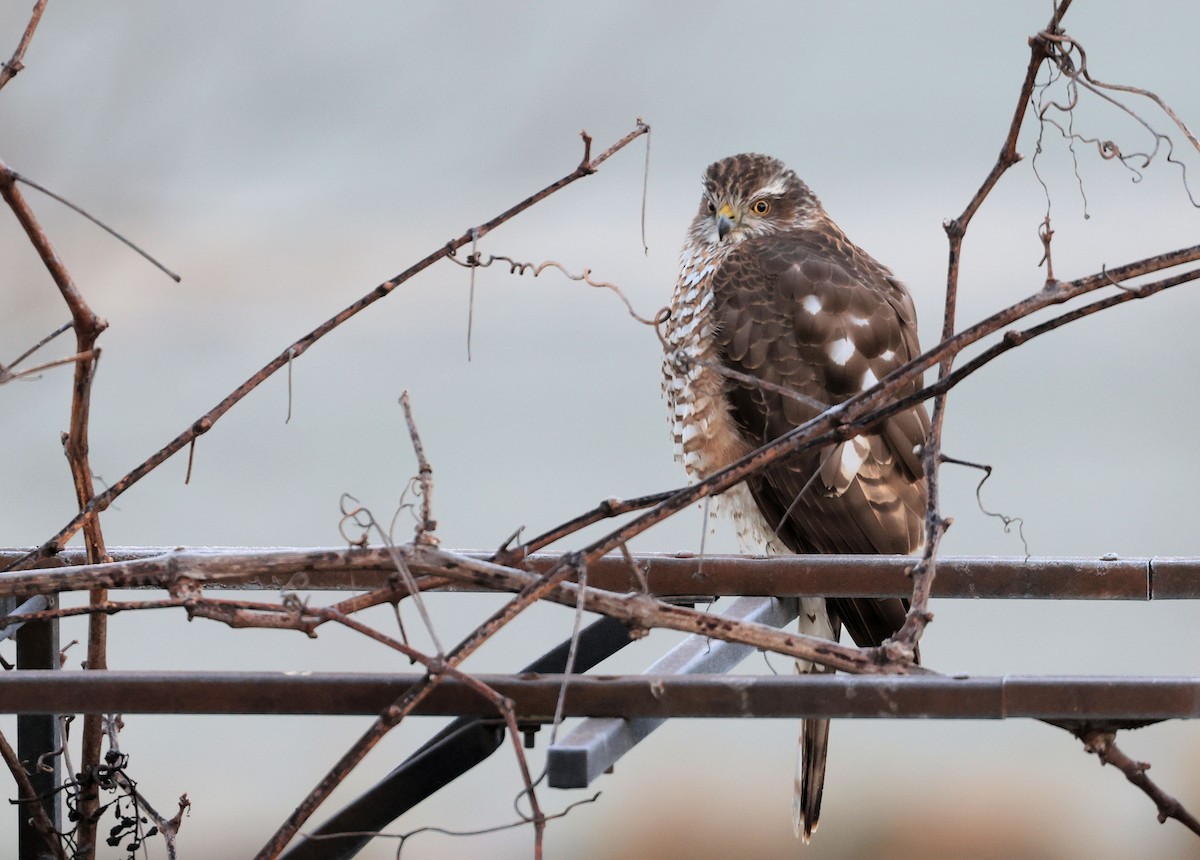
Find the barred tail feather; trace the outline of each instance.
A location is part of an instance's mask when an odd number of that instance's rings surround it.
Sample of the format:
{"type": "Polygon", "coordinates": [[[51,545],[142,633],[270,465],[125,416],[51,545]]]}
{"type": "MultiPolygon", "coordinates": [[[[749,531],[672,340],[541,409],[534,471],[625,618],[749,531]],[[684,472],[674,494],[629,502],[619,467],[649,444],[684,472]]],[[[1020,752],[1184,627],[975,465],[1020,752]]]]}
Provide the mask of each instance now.
{"type": "Polygon", "coordinates": [[[808,843],[818,824],[824,784],[830,723],[828,719],[803,720],[800,742],[800,753],[798,758],[793,807],[793,819],[796,835],[808,843]]]}
{"type": "MultiPolygon", "coordinates": [[[[793,797],[793,821],[796,835],[807,843],[817,828],[825,779],[828,742],[830,723],[829,719],[805,719],[802,725],[793,797]]],[[[800,598],[799,629],[801,633],[818,636],[835,642],[840,638],[841,622],[829,609],[825,598],[800,598]]],[[[796,670],[801,674],[834,672],[831,668],[796,660],[796,670]]]]}

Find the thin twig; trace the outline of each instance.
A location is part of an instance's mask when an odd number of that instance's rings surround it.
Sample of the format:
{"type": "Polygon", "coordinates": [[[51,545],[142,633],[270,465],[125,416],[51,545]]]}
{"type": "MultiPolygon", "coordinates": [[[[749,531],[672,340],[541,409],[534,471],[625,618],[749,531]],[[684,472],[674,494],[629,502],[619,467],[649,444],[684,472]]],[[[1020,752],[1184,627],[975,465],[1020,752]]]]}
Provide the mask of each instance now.
{"type": "Polygon", "coordinates": [[[27,378],[49,369],[56,367],[83,361],[91,361],[98,357],[100,350],[97,348],[86,352],[37,365],[15,373],[6,368],[0,367],[0,385],[23,378],[27,378]]]}
{"type": "Polygon", "coordinates": [[[37,28],[48,0],[37,0],[33,8],[30,20],[12,57],[0,67],[0,89],[18,73],[24,69],[23,58],[37,28]]]}
{"type": "Polygon", "coordinates": [[[419,544],[437,546],[440,542],[435,533],[437,524],[432,515],[432,495],[433,491],[432,468],[427,458],[414,420],[408,390],[401,394],[400,400],[413,449],[418,462],[418,474],[419,492],[421,497],[420,518],[415,528],[414,541],[419,544]]]}
{"type": "MultiPolygon", "coordinates": [[[[648,256],[648,245],[646,237],[646,215],[650,166],[651,142],[651,134],[648,128],[646,136],[646,148],[643,179],[643,185],[641,203],[641,217],[640,222],[642,242],[645,256],[648,256]]],[[[638,123],[643,122],[639,116],[638,123]]]]}
{"type": "Polygon", "coordinates": [[[177,283],[181,282],[181,276],[172,271],[142,248],[114,229],[76,204],[23,175],[14,171],[10,171],[12,178],[39,191],[71,209],[105,231],[149,262],[177,283]]]}
{"type": "MultiPolygon", "coordinates": [[[[178,809],[174,817],[169,820],[160,814],[138,789],[135,783],[125,772],[123,768],[119,768],[114,771],[114,780],[117,786],[134,800],[135,805],[153,821],[159,835],[163,837],[167,853],[168,860],[177,860],[176,841],[182,818],[191,805],[186,794],[181,795],[178,801],[178,809]]],[[[109,741],[110,753],[120,755],[119,731],[123,724],[119,716],[115,718],[106,718],[104,722],[109,741]]]]}
{"type": "Polygon", "coordinates": [[[15,368],[36,351],[41,348],[60,335],[71,329],[72,322],[68,321],[43,338],[31,347],[26,350],[8,365],[8,370],[15,368]]]}
{"type": "MultiPolygon", "coordinates": [[[[396,855],[398,859],[406,842],[416,836],[426,833],[432,833],[454,837],[468,837],[488,835],[527,825],[529,820],[522,816],[521,820],[493,826],[469,830],[456,830],[435,826],[424,826],[408,832],[396,834],[376,831],[340,831],[336,833],[306,833],[304,838],[314,841],[340,839],[353,836],[400,840],[396,855]]],[[[547,822],[563,818],[578,806],[593,803],[602,795],[596,791],[592,796],[575,801],[563,808],[560,812],[544,815],[543,820],[547,822]]]]}

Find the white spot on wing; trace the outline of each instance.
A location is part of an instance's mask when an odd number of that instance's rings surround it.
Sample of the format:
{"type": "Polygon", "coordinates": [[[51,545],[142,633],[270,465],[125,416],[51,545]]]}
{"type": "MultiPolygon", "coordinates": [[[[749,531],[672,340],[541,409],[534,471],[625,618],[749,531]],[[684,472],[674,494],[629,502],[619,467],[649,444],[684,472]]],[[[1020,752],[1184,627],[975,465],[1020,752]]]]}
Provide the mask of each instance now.
{"type": "Polygon", "coordinates": [[[834,363],[844,366],[847,362],[855,353],[855,348],[853,343],[847,338],[843,337],[833,341],[828,344],[826,350],[829,357],[834,363]]]}
{"type": "Polygon", "coordinates": [[[815,316],[822,308],[822,302],[820,298],[814,294],[806,295],[802,302],[802,308],[808,313],[815,316]]]}
{"type": "Polygon", "coordinates": [[[890,361],[895,358],[896,354],[894,350],[889,349],[881,354],[880,358],[886,361],[890,361]]]}
{"type": "Polygon", "coordinates": [[[825,486],[839,496],[846,491],[855,479],[870,450],[870,443],[861,435],[839,445],[827,459],[821,470],[821,476],[825,486]]]}
{"type": "Polygon", "coordinates": [[[865,327],[869,325],[870,321],[869,319],[856,315],[850,315],[849,320],[855,327],[865,327]]]}
{"type": "Polygon", "coordinates": [[[869,443],[864,437],[858,436],[843,445],[842,456],[842,469],[845,475],[857,474],[858,469],[864,461],[869,451],[869,443]]]}
{"type": "Polygon", "coordinates": [[[871,369],[868,368],[864,373],[861,385],[862,390],[867,390],[874,386],[878,381],[878,379],[871,369]]]}

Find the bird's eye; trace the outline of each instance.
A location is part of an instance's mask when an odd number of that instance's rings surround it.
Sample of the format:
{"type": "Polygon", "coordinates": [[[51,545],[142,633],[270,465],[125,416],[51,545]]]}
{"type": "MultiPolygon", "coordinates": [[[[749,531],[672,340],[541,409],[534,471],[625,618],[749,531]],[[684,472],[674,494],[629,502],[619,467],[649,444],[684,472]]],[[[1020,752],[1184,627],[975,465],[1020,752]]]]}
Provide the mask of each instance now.
{"type": "Polygon", "coordinates": [[[757,214],[761,216],[769,213],[771,206],[770,201],[766,199],[758,199],[752,205],[752,210],[757,214]]]}
{"type": "Polygon", "coordinates": [[[715,213],[716,209],[715,203],[710,200],[707,204],[707,208],[709,213],[715,213]]]}

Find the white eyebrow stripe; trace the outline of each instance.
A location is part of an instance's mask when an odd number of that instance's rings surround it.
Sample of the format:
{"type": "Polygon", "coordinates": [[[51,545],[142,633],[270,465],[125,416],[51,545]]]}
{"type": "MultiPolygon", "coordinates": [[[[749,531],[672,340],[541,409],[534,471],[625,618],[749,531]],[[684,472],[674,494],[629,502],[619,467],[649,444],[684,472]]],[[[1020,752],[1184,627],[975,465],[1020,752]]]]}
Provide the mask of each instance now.
{"type": "Polygon", "coordinates": [[[785,176],[776,176],[769,184],[765,186],[755,195],[756,197],[771,196],[780,196],[787,190],[788,186],[787,180],[785,176]]]}

